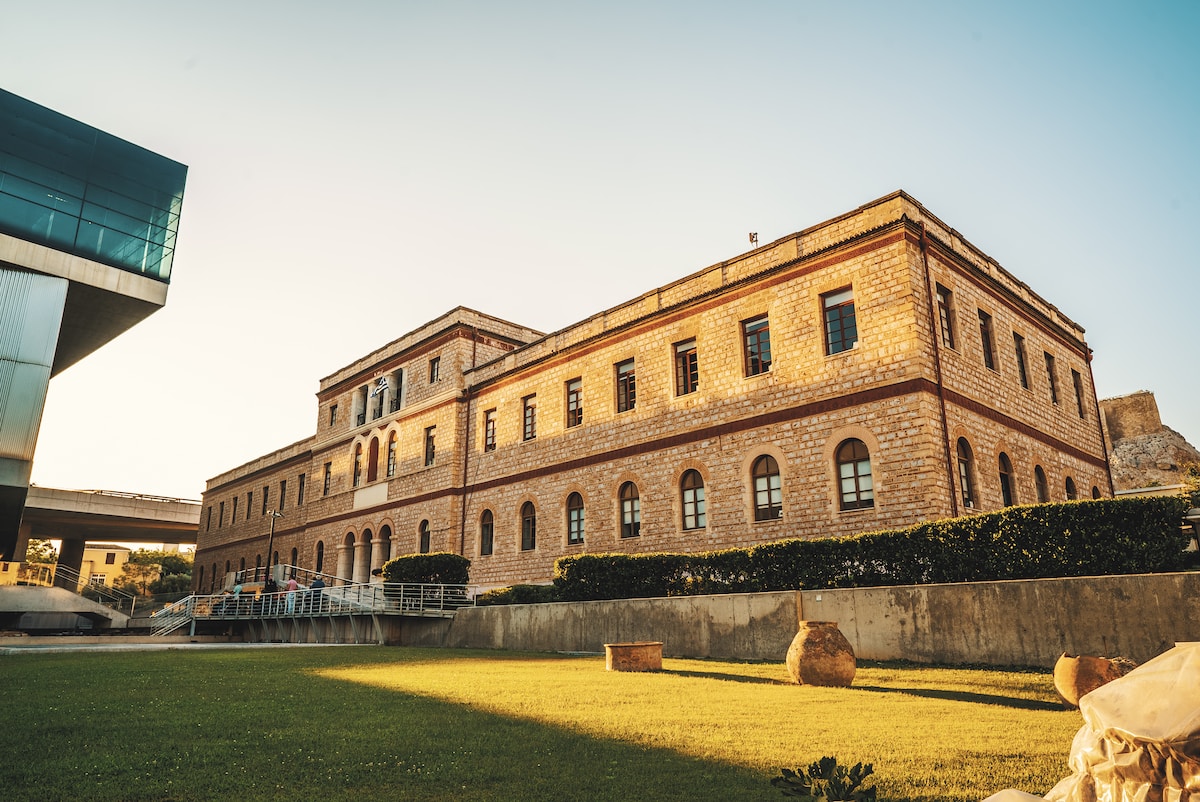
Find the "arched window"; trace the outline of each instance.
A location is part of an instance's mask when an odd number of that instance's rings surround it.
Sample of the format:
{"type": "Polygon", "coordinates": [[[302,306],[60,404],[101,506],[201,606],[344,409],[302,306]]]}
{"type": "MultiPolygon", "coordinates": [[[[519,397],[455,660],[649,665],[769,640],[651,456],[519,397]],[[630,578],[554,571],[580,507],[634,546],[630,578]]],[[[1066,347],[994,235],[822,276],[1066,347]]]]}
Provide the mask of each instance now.
{"type": "Polygon", "coordinates": [[[962,503],[965,508],[970,509],[977,506],[977,497],[973,478],[974,474],[973,453],[968,441],[964,438],[959,438],[957,445],[957,459],[962,503]]]}
{"type": "Polygon", "coordinates": [[[378,475],[379,441],[377,437],[373,437],[370,442],[367,461],[367,481],[372,482],[377,481],[378,475]]]}
{"type": "Polygon", "coordinates": [[[584,543],[585,529],[585,511],[583,497],[577,492],[573,492],[567,498],[567,542],[571,545],[584,543]]]}
{"type": "Polygon", "coordinates": [[[353,486],[359,486],[361,479],[362,448],[361,444],[357,444],[355,448],[353,467],[353,486]]]}
{"type": "Polygon", "coordinates": [[[840,443],[836,453],[836,458],[839,481],[840,505],[841,510],[851,510],[874,507],[873,480],[869,452],[866,446],[861,440],[852,438],[840,443]]]}
{"type": "Polygon", "coordinates": [[[1092,499],[1101,499],[1101,492],[1098,486],[1092,486],[1091,493],[1092,499]]]}
{"type": "Polygon", "coordinates": [[[204,566],[200,565],[198,568],[196,583],[197,591],[203,587],[204,575],[204,566]]]}
{"type": "Polygon", "coordinates": [[[532,550],[536,548],[536,511],[532,502],[525,502],[521,508],[521,546],[522,550],[532,550]]]}
{"type": "MultiPolygon", "coordinates": [[[[262,566],[262,554],[256,554],[255,561],[255,567],[256,573],[262,566]]],[[[216,567],[214,563],[214,571],[216,567]]]]}
{"type": "Polygon", "coordinates": [[[225,573],[228,574],[231,570],[231,561],[227,560],[225,566],[225,573]]]}
{"type": "Polygon", "coordinates": [[[239,571],[240,573],[245,571],[245,566],[246,562],[245,557],[241,557],[239,561],[239,571]]]}
{"type": "Polygon", "coordinates": [[[431,545],[430,540],[430,526],[428,520],[422,520],[419,526],[419,552],[423,554],[429,553],[431,545]]]}
{"type": "Polygon", "coordinates": [[[390,478],[395,475],[396,463],[397,436],[395,432],[391,432],[389,437],[387,449],[386,477],[390,478]]]}
{"type": "Polygon", "coordinates": [[[1042,467],[1039,465],[1034,468],[1037,499],[1038,503],[1047,503],[1049,499],[1048,481],[1045,472],[1042,467]]]}
{"type": "Polygon", "coordinates": [[[686,470],[681,478],[682,521],[684,530],[702,529],[706,527],[706,512],[705,489],[703,478],[697,470],[686,470]]]}
{"type": "Polygon", "coordinates": [[[631,538],[640,536],[640,499],[637,487],[633,482],[627,482],[621,485],[619,493],[621,517],[620,538],[631,538]]]}
{"type": "Polygon", "coordinates": [[[380,554],[382,561],[386,562],[391,559],[392,553],[392,531],[389,525],[385,524],[380,528],[378,537],[379,539],[380,554]]]}
{"type": "Polygon", "coordinates": [[[1014,483],[1012,475],[1013,470],[1011,462],[1008,456],[1002,452],[999,456],[999,478],[1003,505],[1007,507],[1016,504],[1016,499],[1014,488],[1014,483]]]}
{"type": "Polygon", "coordinates": [[[481,515],[480,524],[480,552],[481,556],[485,556],[493,554],[494,542],[494,522],[493,513],[489,510],[485,509],[481,515]]]}
{"type": "Polygon", "coordinates": [[[1078,492],[1077,487],[1073,479],[1068,476],[1065,480],[1065,491],[1067,500],[1078,500],[1078,492]]]}
{"type": "Polygon", "coordinates": [[[754,520],[759,521],[778,519],[782,514],[781,491],[781,481],[778,463],[771,455],[762,455],[755,460],[752,467],[752,477],[754,492],[754,520]]]}
{"type": "Polygon", "coordinates": [[[213,563],[210,578],[209,588],[209,592],[212,593],[215,587],[215,581],[218,567],[216,563],[213,563]]]}
{"type": "Polygon", "coordinates": [[[294,566],[298,566],[298,549],[294,547],[291,551],[290,560],[290,565],[294,566]]]}
{"type": "Polygon", "coordinates": [[[314,570],[318,573],[323,572],[324,546],[323,541],[318,541],[316,545],[316,549],[315,566],[314,570]]]}

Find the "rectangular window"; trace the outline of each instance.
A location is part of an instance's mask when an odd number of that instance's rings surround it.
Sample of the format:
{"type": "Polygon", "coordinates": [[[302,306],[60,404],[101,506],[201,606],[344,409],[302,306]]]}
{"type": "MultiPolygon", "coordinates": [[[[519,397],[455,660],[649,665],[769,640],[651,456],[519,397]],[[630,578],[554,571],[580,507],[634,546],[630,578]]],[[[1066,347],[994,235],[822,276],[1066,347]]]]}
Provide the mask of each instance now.
{"type": "Polygon", "coordinates": [[[335,403],[330,405],[329,412],[329,420],[328,425],[331,426],[335,425],[337,418],[338,404],[335,403]]]}
{"type": "Polygon", "coordinates": [[[531,395],[523,398],[523,440],[527,441],[536,438],[536,395],[531,395]]]}
{"type": "Polygon", "coordinates": [[[698,355],[696,341],[692,339],[675,345],[675,355],[674,359],[675,367],[676,393],[680,396],[695,392],[698,388],[698,355]]]}
{"type": "Polygon", "coordinates": [[[994,340],[993,332],[992,316],[982,310],[978,310],[978,315],[983,357],[985,367],[991,370],[995,370],[994,340]]]}
{"type": "Polygon", "coordinates": [[[1026,364],[1025,341],[1024,337],[1014,331],[1013,335],[1014,341],[1014,347],[1017,364],[1020,383],[1022,388],[1029,389],[1029,382],[1026,364]]]}
{"type": "Polygon", "coordinates": [[[329,496],[331,488],[332,466],[332,462],[325,462],[323,468],[323,496],[329,496]]]}
{"type": "Polygon", "coordinates": [[[114,565],[116,560],[116,554],[112,552],[106,553],[105,564],[110,565],[114,565]]]}
{"type": "Polygon", "coordinates": [[[770,339],[769,321],[767,315],[742,323],[743,332],[745,367],[745,373],[747,377],[761,374],[769,371],[772,361],[770,339]]]}
{"type": "Polygon", "coordinates": [[[492,409],[484,412],[484,452],[494,451],[496,447],[496,410],[492,409]]]}
{"type": "Polygon", "coordinates": [[[936,289],[938,322],[942,344],[948,348],[955,349],[953,300],[951,291],[937,283],[936,289]]]}
{"type": "Polygon", "coordinates": [[[277,511],[283,511],[286,500],[286,480],[281,480],[280,482],[279,503],[277,511]]]}
{"type": "Polygon", "coordinates": [[[1072,379],[1079,417],[1082,419],[1086,418],[1083,396],[1082,378],[1080,373],[1072,368],[1072,379]]]}
{"type": "Polygon", "coordinates": [[[262,496],[261,515],[265,516],[268,510],[269,498],[269,486],[264,486],[262,496]]]}
{"type": "Polygon", "coordinates": [[[1045,363],[1049,386],[1050,399],[1056,406],[1059,402],[1058,398],[1056,370],[1054,357],[1048,352],[1044,352],[1045,363]]]}
{"type": "Polygon", "coordinates": [[[424,462],[425,466],[433,466],[435,459],[435,426],[425,428],[424,449],[424,462]]]}
{"type": "Polygon", "coordinates": [[[253,491],[247,491],[246,512],[246,520],[250,519],[253,506],[253,491]]]}
{"type": "Polygon", "coordinates": [[[567,428],[581,425],[583,421],[582,392],[582,381],[580,377],[566,382],[566,424],[567,428]]]}
{"type": "Polygon", "coordinates": [[[231,524],[235,524],[237,519],[238,507],[238,503],[239,497],[235,495],[232,499],[231,520],[231,524]]]}
{"type": "Polygon", "coordinates": [[[632,358],[616,365],[615,369],[616,373],[617,407],[618,413],[634,409],[636,405],[636,385],[635,362],[632,358]]]}
{"type": "Polygon", "coordinates": [[[440,381],[440,357],[434,357],[429,360],[429,383],[432,384],[440,381]]]}
{"type": "Polygon", "coordinates": [[[826,355],[833,355],[853,348],[858,343],[856,316],[852,288],[846,288],[821,296],[825,323],[826,347],[826,355]]]}
{"type": "Polygon", "coordinates": [[[212,509],[211,505],[206,508],[206,531],[211,530],[212,509]]]}

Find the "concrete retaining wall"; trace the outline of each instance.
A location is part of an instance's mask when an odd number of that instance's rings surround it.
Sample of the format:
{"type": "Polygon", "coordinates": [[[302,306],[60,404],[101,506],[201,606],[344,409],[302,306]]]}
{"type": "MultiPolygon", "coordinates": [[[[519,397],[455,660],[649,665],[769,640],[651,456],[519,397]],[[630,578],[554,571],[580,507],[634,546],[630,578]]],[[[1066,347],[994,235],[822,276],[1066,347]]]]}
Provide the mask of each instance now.
{"type": "MultiPolygon", "coordinates": [[[[666,656],[782,660],[801,619],[837,621],[861,659],[904,659],[928,663],[1051,666],[1061,653],[1123,655],[1142,662],[1170,648],[1176,641],[1200,641],[1200,573],[1165,574],[708,596],[472,608],[460,610],[441,641],[446,646],[540,651],[601,652],[605,642],[662,640],[666,656]]],[[[393,641],[414,645],[436,645],[437,632],[426,631],[393,641]]]]}

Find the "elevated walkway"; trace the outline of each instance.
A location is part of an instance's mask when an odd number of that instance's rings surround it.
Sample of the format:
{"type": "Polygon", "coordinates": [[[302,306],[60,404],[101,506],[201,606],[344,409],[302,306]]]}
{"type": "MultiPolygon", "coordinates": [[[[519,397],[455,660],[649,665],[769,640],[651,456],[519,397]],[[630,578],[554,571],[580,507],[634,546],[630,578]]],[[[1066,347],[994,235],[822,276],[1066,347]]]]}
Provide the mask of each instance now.
{"type": "Polygon", "coordinates": [[[23,626],[22,621],[28,613],[36,618],[66,617],[73,615],[87,619],[95,629],[124,629],[128,624],[130,615],[60,587],[49,587],[33,585],[0,585],[0,629],[13,630],[43,628],[36,626],[23,626]]]}

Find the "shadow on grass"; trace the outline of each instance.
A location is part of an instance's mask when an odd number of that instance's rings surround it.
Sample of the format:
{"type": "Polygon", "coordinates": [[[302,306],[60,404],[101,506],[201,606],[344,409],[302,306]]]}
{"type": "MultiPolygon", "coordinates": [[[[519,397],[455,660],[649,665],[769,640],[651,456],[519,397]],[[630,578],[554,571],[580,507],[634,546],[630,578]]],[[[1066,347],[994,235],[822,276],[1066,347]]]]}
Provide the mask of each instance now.
{"type": "Polygon", "coordinates": [[[788,685],[792,683],[777,679],[748,675],[735,674],[724,672],[668,669],[664,668],[655,673],[668,674],[683,677],[704,678],[727,681],[757,684],[780,685],[788,685]]]}
{"type": "Polygon", "coordinates": [[[1061,711],[1065,709],[1061,703],[963,691],[953,691],[919,688],[897,688],[854,684],[850,689],[875,693],[894,693],[924,698],[1002,706],[1016,709],[1050,711],[1061,711]]]}

